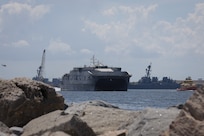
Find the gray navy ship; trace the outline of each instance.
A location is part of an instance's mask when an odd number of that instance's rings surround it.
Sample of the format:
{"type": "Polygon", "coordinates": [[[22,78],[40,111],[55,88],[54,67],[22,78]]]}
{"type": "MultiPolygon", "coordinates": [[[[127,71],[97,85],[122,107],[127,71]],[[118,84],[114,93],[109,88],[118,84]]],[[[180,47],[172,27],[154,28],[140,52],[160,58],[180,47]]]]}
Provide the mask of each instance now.
{"type": "Polygon", "coordinates": [[[149,76],[151,75],[151,63],[146,69],[146,75],[141,78],[138,82],[133,82],[129,83],[128,89],[176,89],[181,85],[175,81],[167,77],[163,77],[159,82],[158,77],[153,77],[149,76]]]}
{"type": "Polygon", "coordinates": [[[105,66],[95,60],[94,55],[92,59],[92,66],[76,67],[68,73],[64,74],[62,78],[61,89],[63,91],[127,91],[128,86],[129,84],[129,80],[131,76],[131,75],[127,73],[129,72],[123,71],[122,72],[120,67],[111,67],[105,66]]]}

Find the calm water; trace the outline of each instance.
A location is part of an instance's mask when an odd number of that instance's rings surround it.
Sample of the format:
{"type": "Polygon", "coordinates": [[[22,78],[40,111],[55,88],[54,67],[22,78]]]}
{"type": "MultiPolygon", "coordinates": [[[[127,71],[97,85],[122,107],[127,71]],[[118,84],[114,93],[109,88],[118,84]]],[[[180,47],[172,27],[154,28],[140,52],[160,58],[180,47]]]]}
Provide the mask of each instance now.
{"type": "Polygon", "coordinates": [[[161,108],[166,108],[180,104],[185,103],[186,100],[191,96],[193,92],[191,91],[186,91],[180,92],[175,90],[171,90],[153,89],[148,90],[142,89],[129,89],[127,92],[123,91],[118,91],[120,92],[114,91],[109,91],[111,92],[103,91],[62,91],[58,92],[61,93],[64,97],[67,104],[80,102],[92,100],[102,100],[117,106],[119,106],[119,108],[131,110],[138,110],[143,109],[148,107],[161,108]]]}

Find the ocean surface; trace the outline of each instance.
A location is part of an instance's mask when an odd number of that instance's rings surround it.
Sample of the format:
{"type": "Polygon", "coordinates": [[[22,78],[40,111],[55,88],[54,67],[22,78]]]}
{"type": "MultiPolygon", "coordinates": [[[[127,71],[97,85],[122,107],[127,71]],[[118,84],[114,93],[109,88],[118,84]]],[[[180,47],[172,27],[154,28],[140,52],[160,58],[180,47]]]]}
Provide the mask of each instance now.
{"type": "Polygon", "coordinates": [[[166,108],[180,104],[184,104],[186,101],[193,93],[192,91],[178,91],[170,89],[130,89],[126,92],[127,91],[59,91],[59,93],[61,93],[65,99],[65,101],[68,105],[72,103],[77,103],[85,101],[96,100],[102,100],[106,102],[110,103],[122,109],[133,110],[139,110],[144,109],[149,107],[156,108],[166,108]]]}

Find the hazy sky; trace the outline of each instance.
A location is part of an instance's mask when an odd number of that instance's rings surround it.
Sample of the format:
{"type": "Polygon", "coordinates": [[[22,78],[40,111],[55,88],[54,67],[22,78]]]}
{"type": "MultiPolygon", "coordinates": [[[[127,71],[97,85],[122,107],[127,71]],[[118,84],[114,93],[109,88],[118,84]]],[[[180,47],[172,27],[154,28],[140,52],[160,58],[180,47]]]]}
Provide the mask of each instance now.
{"type": "Polygon", "coordinates": [[[93,55],[105,65],[122,67],[122,70],[127,71],[132,74],[131,81],[136,81],[145,75],[145,70],[148,64],[152,63],[152,76],[158,76],[160,80],[164,76],[170,77],[174,79],[184,79],[189,75],[193,79],[204,78],[204,4],[203,0],[148,0],[144,1],[138,0],[0,0],[0,78],[9,79],[16,77],[27,77],[31,78],[37,75],[36,69],[40,66],[43,50],[46,49],[45,76],[49,78],[56,77],[60,77],[64,74],[69,72],[72,68],[90,64],[90,59],[93,55]],[[1,65],[6,63],[6,67],[1,65]]]}

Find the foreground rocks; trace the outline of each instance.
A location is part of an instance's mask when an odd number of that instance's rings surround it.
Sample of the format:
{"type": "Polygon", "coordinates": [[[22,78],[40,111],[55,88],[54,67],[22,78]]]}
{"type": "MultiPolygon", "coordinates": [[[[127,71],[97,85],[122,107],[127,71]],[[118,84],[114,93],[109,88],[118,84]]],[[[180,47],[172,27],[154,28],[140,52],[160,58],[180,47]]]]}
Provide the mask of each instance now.
{"type": "Polygon", "coordinates": [[[68,115],[62,114],[62,111],[58,110],[48,114],[35,119],[30,122],[23,128],[24,130],[23,136],[36,135],[46,136],[57,132],[63,132],[71,135],[82,136],[95,136],[95,134],[92,129],[88,126],[86,122],[82,121],[80,118],[75,115],[68,115]]]}
{"type": "Polygon", "coordinates": [[[0,79],[0,121],[1,121],[5,124],[10,127],[15,126],[23,126],[29,122],[31,120],[35,118],[50,112],[53,111],[60,109],[64,109],[64,98],[60,95],[55,92],[54,88],[43,83],[24,78],[16,78],[12,80],[4,80],[0,79]]]}
{"type": "Polygon", "coordinates": [[[191,136],[204,135],[204,88],[202,87],[197,90],[184,105],[179,106],[179,109],[175,107],[172,107],[168,109],[160,109],[150,108],[140,111],[134,111],[119,109],[118,107],[103,101],[91,101],[80,103],[76,103],[71,105],[64,111],[64,101],[63,97],[55,92],[54,88],[42,83],[24,78],[17,78],[12,80],[0,80],[0,136],[15,135],[29,136],[33,135],[50,136],[125,136],[159,136],[157,135],[166,136],[191,136]]]}
{"type": "Polygon", "coordinates": [[[52,135],[58,133],[63,133],[64,135],[81,136],[93,136],[97,135],[104,136],[137,136],[141,135],[150,136],[159,135],[160,132],[166,130],[171,122],[179,114],[179,110],[175,108],[169,109],[147,109],[143,111],[131,111],[119,109],[118,108],[107,103],[102,101],[91,101],[83,103],[74,104],[64,111],[60,110],[52,112],[48,114],[35,119],[31,121],[23,127],[24,131],[23,136],[32,135],[40,135],[45,136],[52,135]]]}
{"type": "Polygon", "coordinates": [[[183,108],[178,116],[171,124],[168,130],[160,135],[165,136],[203,136],[204,134],[204,87],[201,86],[201,87],[197,89],[194,93],[184,105],[183,108]]]}

